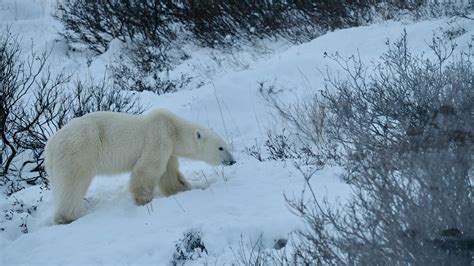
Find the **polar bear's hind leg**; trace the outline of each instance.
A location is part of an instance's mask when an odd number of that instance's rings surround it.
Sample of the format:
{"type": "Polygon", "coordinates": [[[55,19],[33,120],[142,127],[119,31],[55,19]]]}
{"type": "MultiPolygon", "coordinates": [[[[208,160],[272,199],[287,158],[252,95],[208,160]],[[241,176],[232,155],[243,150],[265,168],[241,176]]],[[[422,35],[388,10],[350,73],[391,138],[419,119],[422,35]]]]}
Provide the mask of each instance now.
{"type": "Polygon", "coordinates": [[[54,218],[54,222],[60,224],[70,223],[80,217],[83,205],[83,201],[88,189],[95,174],[97,158],[96,148],[98,144],[97,129],[90,125],[86,125],[80,129],[73,130],[73,134],[67,129],[52,137],[48,142],[45,150],[46,168],[54,196],[56,210],[54,218]]]}
{"type": "Polygon", "coordinates": [[[56,212],[54,218],[54,222],[58,224],[67,224],[75,220],[80,216],[83,205],[83,200],[91,183],[93,176],[87,173],[81,173],[70,171],[62,173],[53,173],[56,179],[52,183],[56,204],[56,212]]]}

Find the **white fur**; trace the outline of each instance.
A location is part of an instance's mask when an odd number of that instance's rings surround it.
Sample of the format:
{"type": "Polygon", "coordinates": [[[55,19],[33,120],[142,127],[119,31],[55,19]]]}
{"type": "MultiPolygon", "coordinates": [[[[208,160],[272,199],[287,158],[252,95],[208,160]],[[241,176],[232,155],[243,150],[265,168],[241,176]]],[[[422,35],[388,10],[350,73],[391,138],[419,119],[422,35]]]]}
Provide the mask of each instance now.
{"type": "Polygon", "coordinates": [[[94,176],[99,175],[108,175],[131,171],[130,190],[136,203],[142,205],[151,201],[153,197],[155,184],[159,187],[161,194],[168,195],[190,189],[190,185],[179,171],[177,157],[185,157],[203,161],[214,165],[235,163],[224,140],[211,130],[189,122],[165,110],[158,110],[145,115],[136,115],[108,112],[95,112],[73,120],[49,139],[45,148],[45,156],[46,168],[55,198],[56,212],[54,219],[55,223],[70,223],[80,216],[82,201],[94,176]]]}

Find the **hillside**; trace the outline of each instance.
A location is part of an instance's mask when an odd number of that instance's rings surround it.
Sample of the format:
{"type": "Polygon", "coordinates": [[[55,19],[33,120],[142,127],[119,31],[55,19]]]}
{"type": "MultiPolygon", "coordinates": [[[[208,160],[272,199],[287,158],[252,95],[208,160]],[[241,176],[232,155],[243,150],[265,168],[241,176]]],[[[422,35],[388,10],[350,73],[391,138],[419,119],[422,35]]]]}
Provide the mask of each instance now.
{"type": "MultiPolygon", "coordinates": [[[[207,253],[185,265],[229,265],[239,260],[238,255],[241,245],[253,245],[261,238],[262,249],[272,250],[277,239],[291,239],[291,233],[303,224],[288,208],[283,195],[299,195],[305,184],[303,177],[295,168],[291,160],[260,162],[246,152],[246,148],[255,145],[263,150],[269,128],[278,132],[287,127],[270,105],[262,99],[259,84],[275,87],[275,95],[287,103],[305,97],[324,86],[324,73],[327,69],[335,73],[341,69],[323,54],[339,53],[344,56],[359,55],[364,62],[376,62],[387,47],[387,40],[397,40],[406,29],[410,48],[414,51],[432,56],[425,45],[432,38],[461,27],[467,31],[455,38],[459,51],[467,49],[474,35],[474,20],[445,18],[413,23],[385,22],[369,26],[333,31],[302,45],[290,46],[284,43],[269,44],[273,49],[262,52],[255,48],[249,48],[233,56],[204,49],[192,49],[191,57],[176,68],[170,75],[190,74],[195,80],[176,93],[157,95],[150,92],[139,93],[140,101],[151,109],[166,108],[185,118],[212,128],[231,143],[238,163],[228,167],[211,167],[202,163],[185,160],[181,160],[182,171],[196,186],[206,188],[189,191],[167,198],[157,196],[148,207],[135,207],[127,188],[128,174],[110,177],[97,177],[88,191],[84,216],[69,225],[52,225],[52,196],[50,191],[43,191],[36,187],[28,188],[0,201],[0,209],[4,210],[16,200],[32,206],[42,196],[36,211],[24,221],[21,216],[0,224],[5,230],[0,233],[0,265],[32,264],[64,265],[103,264],[143,264],[166,265],[173,259],[176,244],[188,230],[200,230],[207,253]],[[211,53],[218,54],[224,63],[220,64],[210,58],[211,53]],[[23,235],[17,228],[25,222],[29,232],[23,235]]],[[[102,78],[106,66],[119,52],[120,44],[112,45],[109,51],[88,63],[88,55],[80,52],[71,52],[58,34],[59,23],[49,15],[53,4],[44,1],[22,8],[32,11],[14,15],[5,8],[11,2],[5,1],[0,6],[1,24],[10,24],[14,32],[20,34],[25,46],[35,50],[52,49],[50,61],[53,72],[68,71],[78,76],[85,75],[98,79],[102,78]]],[[[342,200],[350,194],[350,188],[338,178],[339,168],[329,166],[315,174],[311,181],[318,197],[328,196],[332,200],[342,200]]]]}

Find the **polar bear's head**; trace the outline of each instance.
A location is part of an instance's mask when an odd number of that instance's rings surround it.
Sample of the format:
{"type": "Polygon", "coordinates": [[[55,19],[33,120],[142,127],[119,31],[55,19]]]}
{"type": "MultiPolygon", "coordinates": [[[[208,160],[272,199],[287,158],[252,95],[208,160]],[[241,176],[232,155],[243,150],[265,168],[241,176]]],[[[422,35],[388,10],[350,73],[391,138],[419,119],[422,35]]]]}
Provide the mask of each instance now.
{"type": "Polygon", "coordinates": [[[227,144],[221,137],[211,130],[205,128],[195,129],[193,139],[197,152],[199,155],[199,159],[204,161],[212,165],[232,165],[236,163],[231,153],[227,144]]]}

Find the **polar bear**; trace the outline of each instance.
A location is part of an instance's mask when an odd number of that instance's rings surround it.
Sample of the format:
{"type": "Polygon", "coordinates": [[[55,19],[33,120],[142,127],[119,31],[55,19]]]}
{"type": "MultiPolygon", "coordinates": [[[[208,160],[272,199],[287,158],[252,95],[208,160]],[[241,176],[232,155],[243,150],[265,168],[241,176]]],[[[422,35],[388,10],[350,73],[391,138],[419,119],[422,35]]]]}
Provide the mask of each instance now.
{"type": "Polygon", "coordinates": [[[46,171],[51,184],[56,208],[54,222],[59,224],[70,223],[79,217],[82,206],[82,201],[94,176],[131,172],[131,178],[129,184],[129,189],[136,204],[141,205],[147,204],[153,199],[155,186],[159,187],[159,192],[164,195],[171,195],[181,191],[189,190],[191,186],[179,171],[178,164],[178,156],[203,161],[213,165],[233,165],[235,161],[225,141],[211,130],[185,120],[166,110],[157,110],[143,115],[135,115],[111,112],[94,112],[72,120],[49,139],[45,148],[45,159],[46,171]]]}

